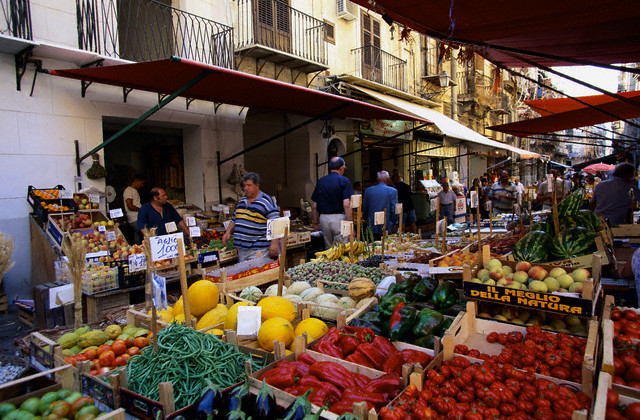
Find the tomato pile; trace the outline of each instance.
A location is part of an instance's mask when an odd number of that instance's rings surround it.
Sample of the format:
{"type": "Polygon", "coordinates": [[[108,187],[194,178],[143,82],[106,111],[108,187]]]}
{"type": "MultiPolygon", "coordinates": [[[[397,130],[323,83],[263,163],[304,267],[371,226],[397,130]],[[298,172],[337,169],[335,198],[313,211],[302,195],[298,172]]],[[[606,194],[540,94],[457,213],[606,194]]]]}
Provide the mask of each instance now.
{"type": "Polygon", "coordinates": [[[605,419],[610,420],[620,420],[629,419],[633,420],[640,419],[640,402],[636,402],[629,404],[626,406],[621,406],[619,402],[619,395],[614,389],[608,389],[607,393],[606,406],[605,419]]]}
{"type": "Polygon", "coordinates": [[[529,418],[570,420],[574,410],[591,409],[591,399],[581,391],[576,392],[565,386],[556,384],[544,378],[537,378],[533,372],[520,369],[509,363],[500,366],[492,361],[486,361],[481,365],[472,364],[466,357],[457,356],[450,361],[445,361],[439,369],[428,371],[422,392],[414,385],[410,385],[392,406],[383,408],[380,413],[381,420],[409,419],[450,419],[479,420],[491,418],[525,419],[529,418]]]}
{"type": "Polygon", "coordinates": [[[516,236],[505,238],[491,238],[482,243],[489,245],[492,252],[499,255],[503,255],[511,251],[514,246],[520,238],[516,236]]]}
{"type": "Polygon", "coordinates": [[[629,309],[623,310],[617,307],[613,307],[611,313],[611,319],[614,323],[614,338],[617,344],[620,343],[627,343],[631,344],[633,340],[640,340],[640,314],[633,310],[629,309]]]}
{"type": "Polygon", "coordinates": [[[91,361],[90,372],[91,375],[99,375],[107,372],[114,368],[126,365],[130,357],[136,355],[143,349],[148,346],[150,342],[148,337],[142,336],[134,338],[131,337],[126,340],[117,339],[110,345],[103,344],[97,348],[88,348],[83,352],[73,356],[69,356],[63,359],[75,367],[76,363],[84,361],[91,361]]]}
{"type": "Polygon", "coordinates": [[[454,348],[455,353],[469,356],[502,365],[509,364],[529,372],[571,381],[581,383],[582,377],[582,364],[587,341],[586,339],[562,333],[554,333],[542,330],[540,326],[533,325],[526,328],[527,336],[515,331],[504,333],[491,332],[486,338],[486,342],[493,343],[498,342],[504,346],[500,355],[492,356],[481,353],[475,349],[469,349],[463,345],[458,345],[454,348]]]}

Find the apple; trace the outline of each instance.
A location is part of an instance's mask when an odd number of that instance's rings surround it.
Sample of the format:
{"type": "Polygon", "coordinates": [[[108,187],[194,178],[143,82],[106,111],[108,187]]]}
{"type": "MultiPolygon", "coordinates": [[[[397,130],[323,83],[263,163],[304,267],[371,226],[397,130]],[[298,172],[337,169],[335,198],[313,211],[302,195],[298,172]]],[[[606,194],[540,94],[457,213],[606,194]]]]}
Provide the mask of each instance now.
{"type": "Polygon", "coordinates": [[[497,281],[503,277],[503,273],[501,268],[496,268],[492,270],[489,275],[490,278],[497,281]]]}
{"type": "Polygon", "coordinates": [[[532,266],[529,262],[523,261],[521,261],[517,263],[515,269],[517,271],[528,271],[532,266]]]}
{"type": "Polygon", "coordinates": [[[485,280],[483,284],[490,285],[496,285],[496,284],[495,280],[488,278],[490,279],[485,280]]]}
{"type": "Polygon", "coordinates": [[[571,273],[572,278],[577,282],[583,282],[589,278],[590,278],[590,274],[589,271],[583,268],[578,268],[571,273]]]}
{"type": "Polygon", "coordinates": [[[478,278],[473,278],[469,281],[476,283],[483,283],[481,282],[483,281],[478,278]]]}
{"type": "Polygon", "coordinates": [[[476,277],[484,281],[490,277],[490,273],[489,270],[485,269],[482,269],[477,272],[476,277]]]}
{"type": "Polygon", "coordinates": [[[503,316],[509,320],[511,320],[517,317],[518,315],[518,310],[515,308],[507,306],[506,306],[502,309],[501,313],[503,316]]]}
{"type": "Polygon", "coordinates": [[[571,284],[574,283],[574,279],[568,274],[564,274],[556,278],[557,279],[561,288],[568,289],[571,284]]]}
{"type": "Polygon", "coordinates": [[[535,280],[541,281],[545,279],[548,275],[548,273],[542,268],[538,266],[535,266],[528,270],[528,276],[535,280]]]}
{"type": "Polygon", "coordinates": [[[529,289],[533,291],[545,293],[549,290],[547,284],[542,281],[538,280],[535,280],[529,283],[529,289]]]}
{"type": "Polygon", "coordinates": [[[528,279],[528,275],[527,272],[523,271],[516,271],[513,275],[512,279],[516,282],[524,284],[527,280],[528,279]]]}
{"type": "Polygon", "coordinates": [[[84,197],[81,201],[82,206],[83,205],[86,205],[88,202],[89,201],[85,198],[84,197]]]}
{"type": "Polygon", "coordinates": [[[549,292],[553,292],[557,291],[560,287],[558,280],[555,278],[550,276],[546,278],[542,281],[547,285],[547,288],[549,292]]]}
{"type": "Polygon", "coordinates": [[[557,278],[562,275],[566,274],[566,272],[563,268],[559,267],[555,267],[549,271],[549,276],[556,278],[557,278]]]}
{"type": "Polygon", "coordinates": [[[500,261],[499,260],[494,258],[490,260],[485,268],[489,269],[490,271],[494,268],[502,268],[502,265],[500,261]]]}
{"type": "Polygon", "coordinates": [[[507,278],[501,278],[497,280],[496,283],[497,286],[505,287],[510,283],[505,279],[507,278]]]}

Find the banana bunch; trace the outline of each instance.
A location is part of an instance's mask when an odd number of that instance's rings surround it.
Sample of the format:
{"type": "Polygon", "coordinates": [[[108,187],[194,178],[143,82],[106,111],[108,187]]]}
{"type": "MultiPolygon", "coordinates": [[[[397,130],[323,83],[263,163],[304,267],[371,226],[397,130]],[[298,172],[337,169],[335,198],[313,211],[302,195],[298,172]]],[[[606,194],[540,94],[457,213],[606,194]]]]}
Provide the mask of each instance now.
{"type": "MultiPolygon", "coordinates": [[[[311,262],[344,260],[345,257],[349,257],[350,252],[351,248],[351,243],[345,244],[341,242],[336,242],[327,250],[315,253],[316,258],[311,260],[311,262]]],[[[353,241],[353,252],[354,256],[356,256],[364,253],[365,249],[365,243],[360,241],[353,241]]]]}
{"type": "MultiPolygon", "coordinates": [[[[354,256],[360,255],[364,253],[365,251],[365,243],[361,241],[354,241],[353,244],[353,252],[354,256]]],[[[348,243],[344,246],[346,247],[345,251],[345,255],[350,253],[351,249],[351,243],[348,243]]]]}

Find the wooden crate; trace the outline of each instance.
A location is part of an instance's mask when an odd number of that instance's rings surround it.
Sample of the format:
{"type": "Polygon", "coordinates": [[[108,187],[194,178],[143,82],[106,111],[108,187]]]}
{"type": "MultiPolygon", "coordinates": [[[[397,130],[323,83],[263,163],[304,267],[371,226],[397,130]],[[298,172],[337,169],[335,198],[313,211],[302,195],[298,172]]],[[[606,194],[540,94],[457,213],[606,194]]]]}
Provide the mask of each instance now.
{"type": "Polygon", "coordinates": [[[66,365],[47,370],[40,372],[34,370],[29,372],[36,372],[29,375],[0,385],[0,402],[8,402],[18,405],[30,397],[39,397],[48,392],[57,390],[62,387],[70,389],[74,389],[74,383],[71,365],[66,365]]]}
{"type": "Polygon", "coordinates": [[[86,319],[87,323],[93,323],[97,322],[101,319],[108,313],[116,309],[129,305],[129,290],[120,290],[116,289],[91,295],[87,295],[83,294],[83,300],[86,304],[82,306],[86,307],[86,319]]]}
{"type": "MultiPolygon", "coordinates": [[[[454,347],[459,344],[465,345],[470,349],[475,349],[490,355],[499,355],[504,347],[498,343],[487,343],[486,338],[491,332],[506,333],[513,331],[520,331],[525,337],[527,332],[525,327],[477,318],[476,313],[477,308],[475,302],[467,302],[467,313],[460,313],[442,339],[444,360],[451,360],[454,356],[454,347]]],[[[599,341],[598,321],[592,320],[589,324],[589,332],[582,367],[582,375],[581,388],[588,396],[593,396],[594,387],[597,364],[597,353],[599,341]]],[[[569,383],[573,385],[580,385],[566,380],[559,383],[569,383]]],[[[551,380],[558,382],[555,378],[547,377],[551,380]]]]}
{"type": "Polygon", "coordinates": [[[34,311],[28,309],[21,306],[17,306],[18,314],[18,318],[20,322],[21,322],[31,329],[35,328],[35,320],[34,311]]]}
{"type": "MultiPolygon", "coordinates": [[[[591,420],[605,420],[607,394],[608,390],[612,388],[612,377],[609,373],[601,372],[599,378],[597,391],[591,414],[591,420]]],[[[640,402],[640,399],[618,393],[619,395],[619,402],[618,407],[625,407],[630,404],[640,402]]],[[[615,385],[613,389],[615,390],[615,385]]]]}

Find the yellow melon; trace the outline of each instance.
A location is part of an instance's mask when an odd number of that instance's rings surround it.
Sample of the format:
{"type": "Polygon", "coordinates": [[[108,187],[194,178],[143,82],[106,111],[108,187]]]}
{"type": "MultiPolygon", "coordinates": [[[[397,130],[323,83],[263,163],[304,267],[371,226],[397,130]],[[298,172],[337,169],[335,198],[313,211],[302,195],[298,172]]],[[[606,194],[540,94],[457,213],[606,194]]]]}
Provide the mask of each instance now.
{"type": "Polygon", "coordinates": [[[288,320],[281,317],[274,317],[263,322],[258,333],[258,342],[262,348],[268,351],[274,351],[274,340],[282,342],[287,346],[289,345],[294,338],[294,329],[292,325],[288,320]]]}
{"type": "Polygon", "coordinates": [[[239,306],[250,306],[249,302],[238,302],[233,305],[228,311],[226,317],[224,321],[224,329],[227,330],[227,329],[236,330],[237,328],[237,315],[239,306]]]}
{"type": "Polygon", "coordinates": [[[183,300],[182,296],[181,296],[174,306],[172,312],[174,317],[179,314],[181,313],[183,314],[184,313],[183,300]]]}
{"type": "Polygon", "coordinates": [[[217,306],[219,298],[219,292],[217,286],[212,282],[208,280],[199,280],[191,285],[188,289],[188,295],[191,314],[196,317],[200,317],[217,306]]]}
{"type": "Polygon", "coordinates": [[[294,320],[296,316],[296,309],[293,303],[281,296],[270,296],[260,300],[257,306],[261,306],[261,317],[263,322],[274,317],[281,317],[290,322],[294,320]]]}
{"type": "MultiPolygon", "coordinates": [[[[292,352],[295,351],[295,341],[296,343],[295,337],[287,348],[288,350],[292,352]]],[[[309,336],[311,335],[307,335],[307,345],[314,341],[315,339],[316,338],[309,336]]]]}
{"type": "Polygon", "coordinates": [[[175,321],[179,323],[183,323],[185,322],[185,318],[184,313],[180,313],[176,315],[175,315],[173,319],[173,321],[175,321]]]}
{"type": "Polygon", "coordinates": [[[295,328],[294,334],[296,337],[302,335],[305,331],[308,337],[315,339],[322,337],[328,330],[328,326],[322,320],[315,318],[308,318],[301,321],[295,328]]]}
{"type": "Polygon", "coordinates": [[[208,334],[212,334],[220,337],[224,335],[224,331],[219,329],[214,328],[214,329],[207,330],[205,333],[208,334]]]}
{"type": "Polygon", "coordinates": [[[223,323],[225,321],[228,310],[224,304],[220,304],[206,313],[198,320],[197,324],[196,329],[199,330],[216,325],[223,323]]]}

